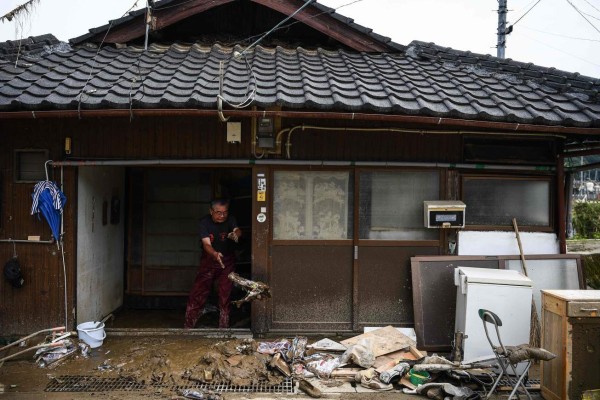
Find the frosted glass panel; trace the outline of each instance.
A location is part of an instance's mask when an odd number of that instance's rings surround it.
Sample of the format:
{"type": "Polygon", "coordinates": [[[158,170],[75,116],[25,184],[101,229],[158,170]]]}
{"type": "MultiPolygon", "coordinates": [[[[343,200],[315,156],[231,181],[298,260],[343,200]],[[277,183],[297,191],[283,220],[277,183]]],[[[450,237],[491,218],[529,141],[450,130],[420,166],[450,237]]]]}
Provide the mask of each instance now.
{"type": "MultiPolygon", "coordinates": [[[[580,289],[578,268],[576,259],[548,259],[538,260],[526,258],[527,276],[533,281],[533,298],[537,307],[538,317],[541,321],[541,312],[542,308],[541,299],[541,290],[550,290],[554,289],[565,290],[576,290],[580,289]]],[[[506,260],[506,267],[508,269],[523,272],[521,260],[506,260]]]]}
{"type": "Polygon", "coordinates": [[[274,192],[274,239],[287,240],[318,239],[327,240],[346,239],[351,238],[351,219],[349,215],[351,208],[351,200],[349,172],[295,172],[279,171],[275,173],[274,192]]]}
{"type": "Polygon", "coordinates": [[[359,213],[360,239],[401,240],[435,240],[439,238],[439,230],[425,228],[423,220],[423,201],[428,200],[439,200],[439,173],[435,171],[409,172],[365,172],[360,174],[360,208],[359,213]]]}
{"type": "Polygon", "coordinates": [[[464,178],[464,201],[466,205],[466,225],[481,225],[512,226],[512,219],[516,218],[519,226],[550,226],[550,182],[546,180],[518,180],[498,179],[464,178]]]}

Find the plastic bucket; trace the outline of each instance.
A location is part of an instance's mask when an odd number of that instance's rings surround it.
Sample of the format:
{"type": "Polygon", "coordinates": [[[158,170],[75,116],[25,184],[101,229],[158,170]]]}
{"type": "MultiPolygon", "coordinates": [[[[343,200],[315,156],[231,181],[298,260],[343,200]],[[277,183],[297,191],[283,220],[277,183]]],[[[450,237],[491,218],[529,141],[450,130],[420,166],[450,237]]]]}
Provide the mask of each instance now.
{"type": "Polygon", "coordinates": [[[78,336],[80,340],[82,340],[92,348],[96,348],[102,345],[103,341],[106,337],[106,334],[104,330],[105,326],[103,322],[85,322],[77,325],[78,336]]]}
{"type": "Polygon", "coordinates": [[[413,371],[413,369],[410,369],[409,374],[409,380],[412,384],[416,385],[420,385],[425,383],[430,380],[430,374],[426,371],[413,371]]]}

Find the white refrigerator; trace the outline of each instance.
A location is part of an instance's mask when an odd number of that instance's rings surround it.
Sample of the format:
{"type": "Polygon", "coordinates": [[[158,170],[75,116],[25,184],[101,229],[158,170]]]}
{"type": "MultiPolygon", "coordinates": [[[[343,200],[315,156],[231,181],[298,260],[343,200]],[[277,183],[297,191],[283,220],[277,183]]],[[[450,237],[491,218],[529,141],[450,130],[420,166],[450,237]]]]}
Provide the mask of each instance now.
{"type": "MultiPolygon", "coordinates": [[[[454,277],[457,288],[455,332],[460,331],[464,333],[463,352],[463,363],[466,364],[488,360],[495,360],[494,354],[486,337],[482,321],[479,315],[479,309],[485,309],[497,314],[503,323],[499,328],[501,339],[505,346],[511,345],[515,346],[529,342],[532,293],[532,281],[518,271],[496,269],[456,267],[454,277]]],[[[494,343],[497,344],[495,330],[490,323],[488,330],[494,343]]]]}

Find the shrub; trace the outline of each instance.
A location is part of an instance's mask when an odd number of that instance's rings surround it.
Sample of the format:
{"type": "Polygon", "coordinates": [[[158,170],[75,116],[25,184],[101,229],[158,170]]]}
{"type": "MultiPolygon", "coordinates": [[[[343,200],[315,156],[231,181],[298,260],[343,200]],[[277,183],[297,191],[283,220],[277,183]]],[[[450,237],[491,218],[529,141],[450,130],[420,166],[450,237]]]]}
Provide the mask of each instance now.
{"type": "Polygon", "coordinates": [[[577,238],[591,238],[600,239],[600,202],[578,202],[574,204],[573,211],[573,225],[577,238]]]}

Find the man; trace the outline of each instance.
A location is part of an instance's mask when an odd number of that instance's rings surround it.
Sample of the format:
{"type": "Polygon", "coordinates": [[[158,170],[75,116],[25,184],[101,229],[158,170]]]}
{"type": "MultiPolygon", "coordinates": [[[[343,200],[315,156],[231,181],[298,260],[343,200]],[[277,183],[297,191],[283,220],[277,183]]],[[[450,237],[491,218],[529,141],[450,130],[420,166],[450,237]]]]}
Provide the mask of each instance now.
{"type": "Polygon", "coordinates": [[[233,272],[235,263],[234,248],[242,234],[237,224],[235,217],[228,215],[229,201],[222,199],[211,200],[209,214],[200,220],[200,231],[202,247],[202,252],[199,271],[190,293],[187,305],[184,328],[193,329],[198,320],[213,286],[213,282],[217,281],[218,293],[218,303],[220,315],[219,322],[219,328],[229,328],[230,296],[234,283],[228,279],[228,273],[233,272]]]}

